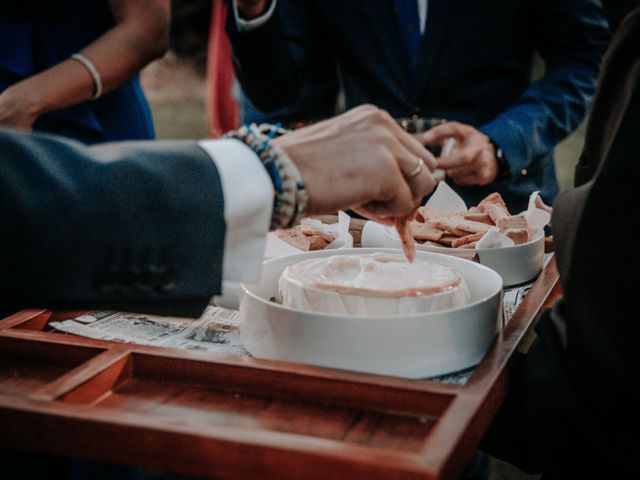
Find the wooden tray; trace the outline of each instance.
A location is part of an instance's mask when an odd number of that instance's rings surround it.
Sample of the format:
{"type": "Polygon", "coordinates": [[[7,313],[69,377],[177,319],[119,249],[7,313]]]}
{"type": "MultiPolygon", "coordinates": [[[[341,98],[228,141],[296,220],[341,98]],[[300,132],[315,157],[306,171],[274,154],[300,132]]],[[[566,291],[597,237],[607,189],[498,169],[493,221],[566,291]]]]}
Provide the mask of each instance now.
{"type": "Polygon", "coordinates": [[[0,446],[112,462],[211,478],[346,479],[456,479],[471,456],[507,390],[510,359],[542,310],[560,296],[557,271],[552,260],[465,386],[363,374],[288,363],[94,340],[47,331],[47,322],[75,317],[79,312],[54,312],[46,310],[25,310],[0,321],[0,446]]]}

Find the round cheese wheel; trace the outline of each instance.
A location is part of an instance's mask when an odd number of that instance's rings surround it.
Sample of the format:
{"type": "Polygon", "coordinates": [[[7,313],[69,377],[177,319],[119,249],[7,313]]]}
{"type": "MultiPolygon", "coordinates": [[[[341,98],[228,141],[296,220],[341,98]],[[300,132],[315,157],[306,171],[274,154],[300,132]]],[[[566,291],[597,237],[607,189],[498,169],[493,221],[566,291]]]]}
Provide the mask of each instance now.
{"type": "Polygon", "coordinates": [[[286,268],[280,277],[279,290],[284,305],[299,309],[341,314],[366,315],[386,315],[430,312],[463,306],[469,302],[469,293],[465,282],[460,274],[448,266],[419,259],[409,264],[404,256],[380,253],[357,255],[339,255],[302,261],[286,268]]]}

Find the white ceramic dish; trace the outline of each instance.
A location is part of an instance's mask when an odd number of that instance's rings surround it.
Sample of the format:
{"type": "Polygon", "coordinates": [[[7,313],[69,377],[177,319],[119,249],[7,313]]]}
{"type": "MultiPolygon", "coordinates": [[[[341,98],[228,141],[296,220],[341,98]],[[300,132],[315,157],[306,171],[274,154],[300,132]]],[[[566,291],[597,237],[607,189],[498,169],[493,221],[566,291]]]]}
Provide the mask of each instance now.
{"type": "Polygon", "coordinates": [[[398,249],[346,249],[342,250],[311,252],[264,261],[261,281],[254,285],[243,285],[240,306],[240,338],[245,348],[255,357],[296,362],[357,371],[411,378],[423,378],[447,373],[473,366],[480,361],[493,341],[501,323],[502,278],[492,270],[468,260],[427,252],[416,252],[419,257],[453,267],[465,278],[472,299],[467,306],[442,311],[404,315],[359,316],[300,311],[269,301],[277,294],[279,276],[287,266],[309,258],[346,254],[372,253],[376,251],[399,253],[398,249]]]}
{"type": "MultiPolygon", "coordinates": [[[[480,263],[494,270],[500,274],[505,286],[509,287],[530,281],[538,276],[544,265],[544,233],[542,232],[529,242],[523,244],[506,247],[487,249],[476,249],[480,263]]],[[[469,253],[468,249],[441,247],[416,243],[416,250],[453,255],[459,254],[464,255],[469,253]]],[[[394,228],[386,227],[384,246],[391,248],[401,248],[401,242],[394,228]]]]}

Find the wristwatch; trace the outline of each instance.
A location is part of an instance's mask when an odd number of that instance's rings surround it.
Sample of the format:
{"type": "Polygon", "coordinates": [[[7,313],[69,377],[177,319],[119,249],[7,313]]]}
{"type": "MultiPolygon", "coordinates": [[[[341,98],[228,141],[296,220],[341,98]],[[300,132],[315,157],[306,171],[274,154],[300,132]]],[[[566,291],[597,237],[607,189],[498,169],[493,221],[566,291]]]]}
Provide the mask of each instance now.
{"type": "Polygon", "coordinates": [[[510,168],[507,160],[504,155],[503,149],[491,138],[489,136],[489,140],[494,149],[495,158],[496,158],[498,166],[498,173],[496,177],[497,180],[504,180],[510,178],[511,174],[510,168]]]}

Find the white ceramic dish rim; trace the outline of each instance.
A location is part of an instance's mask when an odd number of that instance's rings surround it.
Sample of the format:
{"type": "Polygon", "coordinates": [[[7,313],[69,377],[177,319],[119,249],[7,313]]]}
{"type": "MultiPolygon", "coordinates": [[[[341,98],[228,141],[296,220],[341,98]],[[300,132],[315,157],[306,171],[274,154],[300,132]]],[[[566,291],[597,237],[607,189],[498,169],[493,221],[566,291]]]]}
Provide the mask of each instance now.
{"type": "MultiPolygon", "coordinates": [[[[395,319],[414,318],[418,315],[439,315],[445,313],[460,311],[486,302],[502,291],[504,287],[504,283],[502,277],[492,269],[473,261],[457,257],[453,257],[435,252],[420,251],[415,253],[420,254],[434,255],[447,258],[455,258],[455,261],[469,262],[481,270],[496,278],[500,286],[497,292],[493,292],[474,301],[461,306],[430,312],[383,315],[363,315],[341,314],[317,311],[307,311],[286,306],[264,298],[250,290],[251,284],[242,283],[241,287],[244,294],[260,302],[266,303],[271,307],[297,313],[320,315],[335,318],[346,318],[365,321],[372,318],[383,319],[395,319]]],[[[359,248],[347,249],[340,251],[336,250],[337,255],[348,254],[345,252],[356,253],[367,253],[382,252],[403,254],[402,249],[388,248],[359,248]]],[[[285,256],[291,259],[303,255],[308,258],[316,252],[300,252],[302,253],[285,256]]],[[[270,263],[274,263],[284,257],[274,257],[264,261],[263,265],[270,263]]]]}

